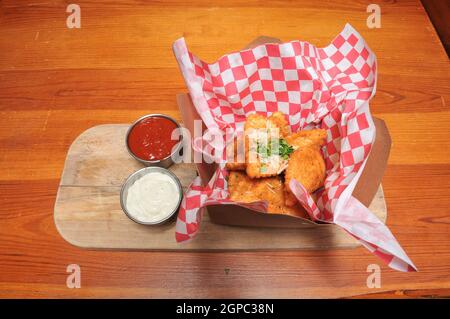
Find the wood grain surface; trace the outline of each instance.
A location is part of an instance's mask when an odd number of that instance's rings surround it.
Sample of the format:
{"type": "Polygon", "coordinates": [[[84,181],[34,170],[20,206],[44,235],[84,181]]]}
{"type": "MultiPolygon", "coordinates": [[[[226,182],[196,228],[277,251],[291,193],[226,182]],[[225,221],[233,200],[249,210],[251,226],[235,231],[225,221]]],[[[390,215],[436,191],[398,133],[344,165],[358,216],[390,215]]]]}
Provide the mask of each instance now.
{"type": "Polygon", "coordinates": [[[289,297],[450,297],[450,132],[450,63],[432,25],[419,1],[380,1],[382,27],[370,30],[366,25],[368,1],[296,1],[259,0],[145,2],[136,0],[104,1],[76,1],[81,7],[81,29],[67,29],[65,22],[67,1],[37,0],[31,2],[2,0],[0,7],[0,297],[144,297],[289,297]],[[347,24],[351,23],[364,37],[378,57],[379,73],[376,95],[370,104],[372,112],[387,123],[393,142],[389,164],[383,182],[389,214],[388,225],[418,268],[418,273],[402,273],[391,270],[364,249],[306,251],[199,253],[93,251],[80,249],[69,244],[58,234],[53,219],[53,206],[68,147],[81,132],[95,125],[110,123],[129,123],[145,113],[162,112],[180,119],[174,95],[186,90],[171,50],[172,41],[184,35],[191,50],[207,61],[213,61],[223,54],[240,48],[260,34],[287,40],[302,39],[323,47],[347,24]],[[66,267],[74,263],[81,266],[81,289],[68,289],[66,267]],[[379,264],[381,268],[381,288],[367,288],[368,264],[379,264]]]}
{"type": "Polygon", "coordinates": [[[450,19],[450,1],[434,0],[420,0],[425,9],[443,45],[446,50],[448,56],[450,56],[450,29],[448,23],[450,19]]]}
{"type": "MultiPolygon", "coordinates": [[[[128,218],[122,210],[120,204],[120,189],[126,177],[144,166],[128,155],[125,143],[128,124],[107,124],[92,127],[77,137],[70,147],[65,163],[55,204],[54,218],[57,229],[63,238],[70,243],[78,247],[97,249],[150,250],[189,250],[196,251],[209,250],[247,250],[329,249],[352,248],[360,246],[359,242],[339,227],[335,225],[306,223],[298,219],[303,224],[296,226],[302,228],[234,227],[212,223],[207,212],[203,216],[202,225],[196,238],[188,243],[178,244],[175,239],[175,221],[163,225],[153,226],[139,225],[128,218]]],[[[169,168],[179,179],[185,191],[197,175],[195,163],[178,163],[169,168]]],[[[381,184],[369,208],[382,222],[386,222],[386,205],[381,184]]],[[[227,206],[227,213],[234,210],[232,206],[227,206]]]]}

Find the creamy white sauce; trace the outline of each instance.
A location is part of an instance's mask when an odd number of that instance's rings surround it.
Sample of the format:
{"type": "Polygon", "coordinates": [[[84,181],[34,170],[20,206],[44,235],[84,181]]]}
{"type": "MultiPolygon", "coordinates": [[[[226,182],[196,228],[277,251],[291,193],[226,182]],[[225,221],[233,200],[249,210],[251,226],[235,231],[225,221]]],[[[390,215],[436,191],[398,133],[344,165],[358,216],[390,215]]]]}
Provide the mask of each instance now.
{"type": "Polygon", "coordinates": [[[180,195],[176,181],[164,173],[158,172],[152,172],[143,176],[134,182],[134,184],[129,187],[126,202],[127,211],[137,220],[143,222],[157,222],[169,216],[177,206],[180,199],[180,195]]]}

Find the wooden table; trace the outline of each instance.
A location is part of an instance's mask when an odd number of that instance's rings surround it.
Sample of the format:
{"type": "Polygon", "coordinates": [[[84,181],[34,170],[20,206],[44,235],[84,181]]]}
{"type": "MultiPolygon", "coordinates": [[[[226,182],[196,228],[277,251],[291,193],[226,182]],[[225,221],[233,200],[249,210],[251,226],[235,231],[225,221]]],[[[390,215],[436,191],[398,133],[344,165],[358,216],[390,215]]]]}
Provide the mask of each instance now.
{"type": "Polygon", "coordinates": [[[184,1],[145,3],[138,1],[76,1],[81,7],[81,29],[67,29],[66,24],[66,2],[37,0],[29,4],[7,0],[0,3],[0,297],[11,297],[332,297],[364,296],[369,297],[450,296],[450,110],[450,64],[436,33],[419,1],[381,2],[381,29],[368,29],[366,7],[371,2],[321,1],[286,2],[249,0],[242,2],[232,0],[213,4],[209,1],[184,1]],[[357,28],[378,56],[379,66],[378,91],[371,104],[372,113],[386,121],[394,141],[388,168],[383,181],[389,214],[387,223],[421,272],[405,274],[391,270],[364,249],[324,251],[193,253],[87,251],[72,246],[59,236],[53,220],[53,206],[60,176],[69,144],[85,129],[101,123],[127,123],[146,113],[163,112],[180,119],[174,96],[186,89],[170,48],[174,40],[184,35],[191,50],[207,61],[213,61],[226,52],[239,49],[258,35],[270,35],[284,40],[303,39],[324,47],[341,29],[347,21],[357,28]],[[74,263],[80,265],[82,286],[79,290],[66,288],[66,266],[74,263]],[[381,264],[381,288],[369,289],[366,285],[368,264],[381,264]]]}

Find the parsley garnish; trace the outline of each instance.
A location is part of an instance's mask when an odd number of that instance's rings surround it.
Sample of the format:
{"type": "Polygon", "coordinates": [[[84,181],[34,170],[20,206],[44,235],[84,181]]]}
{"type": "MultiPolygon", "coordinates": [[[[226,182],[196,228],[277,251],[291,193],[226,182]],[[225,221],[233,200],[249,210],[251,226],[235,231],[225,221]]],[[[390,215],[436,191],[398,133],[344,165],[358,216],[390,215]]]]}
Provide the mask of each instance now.
{"type": "Polygon", "coordinates": [[[284,139],[280,139],[276,140],[270,139],[267,144],[268,145],[257,142],[257,152],[260,156],[262,158],[266,158],[271,156],[272,155],[278,155],[282,157],[282,158],[286,160],[288,159],[290,154],[294,151],[293,147],[288,144],[284,139]]]}
{"type": "Polygon", "coordinates": [[[288,159],[290,154],[294,151],[293,147],[288,144],[284,139],[280,139],[279,144],[279,153],[282,158],[287,160],[288,159]]]}

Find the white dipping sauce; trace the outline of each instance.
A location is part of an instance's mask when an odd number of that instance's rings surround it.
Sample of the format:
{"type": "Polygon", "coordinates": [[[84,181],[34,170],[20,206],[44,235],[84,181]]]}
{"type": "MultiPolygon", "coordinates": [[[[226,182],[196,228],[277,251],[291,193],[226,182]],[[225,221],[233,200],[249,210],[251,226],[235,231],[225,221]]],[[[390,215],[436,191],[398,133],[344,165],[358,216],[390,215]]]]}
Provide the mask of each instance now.
{"type": "Polygon", "coordinates": [[[175,180],[166,174],[159,172],[150,172],[137,180],[129,187],[126,202],[127,211],[137,220],[143,222],[157,222],[167,217],[177,208],[180,197],[178,186],[175,180]]]}

